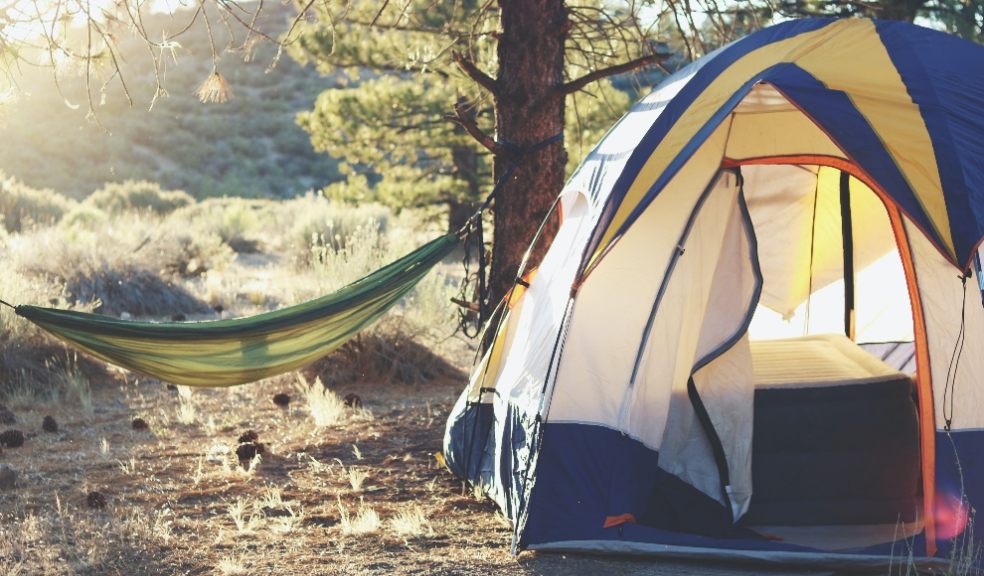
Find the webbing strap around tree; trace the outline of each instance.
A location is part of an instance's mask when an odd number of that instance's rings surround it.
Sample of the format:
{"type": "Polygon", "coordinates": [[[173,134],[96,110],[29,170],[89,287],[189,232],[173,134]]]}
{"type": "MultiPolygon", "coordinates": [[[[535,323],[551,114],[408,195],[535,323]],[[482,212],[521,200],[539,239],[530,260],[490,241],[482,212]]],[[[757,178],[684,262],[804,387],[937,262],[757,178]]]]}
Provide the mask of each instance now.
{"type": "Polygon", "coordinates": [[[16,313],[60,339],[107,362],[172,383],[193,386],[230,386],[250,382],[296,369],[332,351],[382,315],[412,289],[427,273],[458,246],[459,235],[450,234],[431,241],[411,253],[328,295],[293,306],[251,317],[206,322],[158,323],[128,321],[100,315],[32,306],[15,306],[16,313]]]}
{"type": "Polygon", "coordinates": [[[563,141],[564,133],[560,133],[527,147],[521,146],[503,141],[496,142],[511,152],[513,159],[507,168],[497,180],[493,188],[476,213],[469,220],[469,228],[473,223],[478,245],[478,304],[479,312],[476,323],[476,336],[489,318],[489,310],[491,305],[485,269],[487,260],[485,252],[483,215],[523,161],[552,144],[563,141]]]}

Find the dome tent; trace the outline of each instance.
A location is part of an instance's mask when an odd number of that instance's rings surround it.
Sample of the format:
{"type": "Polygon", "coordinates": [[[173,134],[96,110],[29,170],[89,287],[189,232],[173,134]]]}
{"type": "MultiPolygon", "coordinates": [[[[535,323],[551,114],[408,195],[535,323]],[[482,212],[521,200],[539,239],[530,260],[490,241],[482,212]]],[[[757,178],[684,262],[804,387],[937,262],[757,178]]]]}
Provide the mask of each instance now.
{"type": "Polygon", "coordinates": [[[586,158],[560,194],[561,225],[536,273],[527,273],[508,298],[496,334],[448,419],[444,455],[449,468],[494,499],[514,525],[514,549],[581,550],[849,565],[881,564],[910,545],[918,558],[941,557],[965,536],[966,510],[984,506],[984,367],[984,315],[974,262],[984,223],[984,47],[903,22],[809,19],[775,25],[728,45],[674,74],[631,109],[586,158]],[[914,375],[872,355],[892,340],[912,342],[914,375]]]}

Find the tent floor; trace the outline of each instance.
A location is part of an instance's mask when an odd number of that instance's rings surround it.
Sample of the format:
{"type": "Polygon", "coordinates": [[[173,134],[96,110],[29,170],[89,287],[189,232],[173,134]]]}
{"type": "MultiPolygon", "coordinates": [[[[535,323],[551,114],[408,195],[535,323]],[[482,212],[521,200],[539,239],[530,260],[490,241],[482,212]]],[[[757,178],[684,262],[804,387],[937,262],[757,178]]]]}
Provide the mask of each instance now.
{"type": "Polygon", "coordinates": [[[893,524],[813,526],[749,526],[750,529],[764,536],[785,543],[799,545],[827,551],[840,551],[870,547],[899,541],[904,550],[904,540],[910,540],[924,529],[921,519],[913,522],[893,524]]]}

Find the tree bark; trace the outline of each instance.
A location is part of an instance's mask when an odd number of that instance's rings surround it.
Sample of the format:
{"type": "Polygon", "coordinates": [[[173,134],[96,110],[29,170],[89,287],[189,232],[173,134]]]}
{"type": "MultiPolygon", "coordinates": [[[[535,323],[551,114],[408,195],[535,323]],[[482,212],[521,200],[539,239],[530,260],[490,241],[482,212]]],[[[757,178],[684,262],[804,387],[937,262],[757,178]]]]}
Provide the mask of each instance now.
{"type": "MultiPolygon", "coordinates": [[[[497,48],[499,66],[496,79],[495,110],[497,140],[511,148],[528,149],[563,132],[565,99],[560,89],[564,82],[565,44],[570,24],[564,0],[499,0],[501,33],[497,48]]],[[[501,156],[495,159],[494,178],[497,182],[513,170],[495,199],[493,215],[495,241],[492,252],[490,294],[493,307],[511,288],[519,265],[534,235],[564,183],[567,154],[561,140],[514,160],[501,156]]],[[[558,226],[554,219],[532,252],[530,266],[538,265],[558,226]]]]}

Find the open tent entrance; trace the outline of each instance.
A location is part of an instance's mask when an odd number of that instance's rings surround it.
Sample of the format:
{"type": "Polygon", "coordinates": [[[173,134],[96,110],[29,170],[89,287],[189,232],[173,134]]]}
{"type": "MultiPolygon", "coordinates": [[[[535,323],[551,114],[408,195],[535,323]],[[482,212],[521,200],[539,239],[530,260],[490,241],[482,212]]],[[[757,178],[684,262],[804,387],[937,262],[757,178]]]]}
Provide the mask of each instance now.
{"type": "MultiPolygon", "coordinates": [[[[916,378],[916,347],[927,347],[909,296],[918,294],[911,251],[930,244],[894,204],[883,199],[872,182],[814,122],[768,83],[754,86],[726,121],[714,130],[591,275],[578,296],[583,315],[603,292],[624,292],[625,273],[639,253],[668,254],[667,266],[655,281],[655,296],[638,300],[651,305],[642,342],[637,345],[622,394],[614,398],[616,426],[647,446],[659,446],[652,498],[635,520],[644,526],[714,538],[756,539],[833,552],[888,551],[901,540],[919,538],[926,528],[924,492],[932,493],[932,471],[934,430],[928,373],[916,378]],[[678,235],[666,233],[675,218],[681,227],[678,235]]],[[[551,410],[567,421],[567,396],[559,396],[551,410]]],[[[577,350],[578,315],[575,311],[570,340],[577,350]]],[[[558,381],[579,378],[563,364],[558,381]]]]}
{"type": "Polygon", "coordinates": [[[787,164],[777,159],[740,166],[748,220],[757,242],[755,252],[762,279],[760,295],[746,335],[754,389],[751,459],[751,498],[740,523],[761,534],[793,544],[831,550],[870,548],[922,532],[922,485],[917,390],[914,371],[913,319],[907,280],[889,209],[869,187],[845,170],[817,164],[787,164]]]}

